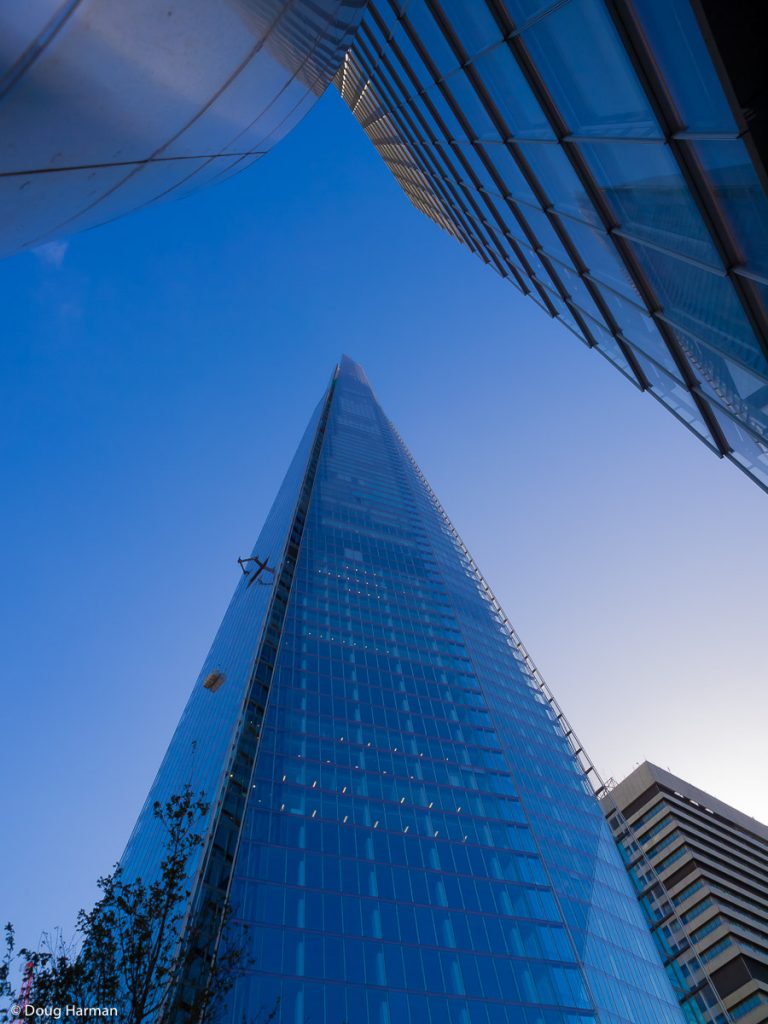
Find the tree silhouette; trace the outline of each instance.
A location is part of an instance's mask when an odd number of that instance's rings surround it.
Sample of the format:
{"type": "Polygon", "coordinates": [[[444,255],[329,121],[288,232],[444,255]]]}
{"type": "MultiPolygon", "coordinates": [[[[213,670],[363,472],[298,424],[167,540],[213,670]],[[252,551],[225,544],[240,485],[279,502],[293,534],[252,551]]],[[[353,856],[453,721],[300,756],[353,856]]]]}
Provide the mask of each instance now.
{"type": "MultiPolygon", "coordinates": [[[[9,923],[5,930],[5,953],[0,966],[0,996],[13,999],[15,992],[11,977],[23,963],[32,976],[26,1002],[37,1007],[113,1007],[119,1024],[169,1024],[175,1016],[177,995],[194,949],[198,986],[191,1013],[184,1015],[191,1024],[209,1024],[218,1005],[248,965],[245,930],[238,934],[230,925],[231,907],[227,900],[217,906],[217,927],[213,928],[209,917],[203,929],[190,914],[190,860],[205,838],[199,830],[210,808],[202,794],[196,795],[188,784],[180,794],[172,795],[164,805],[156,802],[152,811],[164,828],[163,854],[158,878],[146,884],[141,878],[128,880],[118,864],[112,873],[97,880],[101,896],[91,910],[78,913],[75,939],[66,941],[60,931],[44,936],[39,949],[16,948],[14,928],[9,923]],[[227,943],[219,944],[221,931],[227,932],[227,943]]],[[[8,1007],[0,1010],[0,1024],[9,1024],[18,1016],[8,1007]]]]}

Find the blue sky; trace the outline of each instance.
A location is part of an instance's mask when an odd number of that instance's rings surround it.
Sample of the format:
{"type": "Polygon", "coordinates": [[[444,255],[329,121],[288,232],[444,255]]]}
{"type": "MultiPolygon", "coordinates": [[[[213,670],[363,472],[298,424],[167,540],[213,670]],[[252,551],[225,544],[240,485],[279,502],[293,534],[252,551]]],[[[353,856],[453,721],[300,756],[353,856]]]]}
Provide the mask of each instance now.
{"type": "Polygon", "coordinates": [[[401,431],[601,771],[618,779],[647,757],[760,819],[768,820],[764,780],[764,597],[768,552],[764,529],[768,498],[731,465],[720,462],[667,413],[410,206],[337,95],[330,91],[289,138],[245,175],[184,201],[149,209],[40,253],[21,254],[0,264],[5,344],[1,379],[3,680],[0,714],[5,733],[4,838],[0,851],[0,917],[14,919],[25,942],[57,924],[71,930],[77,908],[94,898],[96,878],[118,858],[238,577],[237,557],[251,547],[315,401],[342,351],[363,363],[385,409],[401,431]]]}

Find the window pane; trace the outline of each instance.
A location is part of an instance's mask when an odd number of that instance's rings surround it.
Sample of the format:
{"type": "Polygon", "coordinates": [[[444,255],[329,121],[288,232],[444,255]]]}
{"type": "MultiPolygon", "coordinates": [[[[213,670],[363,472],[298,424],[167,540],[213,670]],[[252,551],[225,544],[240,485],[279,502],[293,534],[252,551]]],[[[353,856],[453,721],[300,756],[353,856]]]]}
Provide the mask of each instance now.
{"type": "Polygon", "coordinates": [[[555,292],[547,290],[547,294],[549,299],[557,311],[558,318],[567,326],[583,341],[585,341],[582,332],[569,309],[561,298],[555,292]]]}
{"type": "Polygon", "coordinates": [[[407,19],[413,27],[430,59],[436,65],[440,75],[445,75],[458,66],[459,62],[439,26],[427,8],[423,0],[417,0],[408,6],[407,19]]]}
{"type": "Polygon", "coordinates": [[[716,447],[691,394],[682,386],[669,377],[643,356],[636,352],[638,359],[651,384],[653,392],[666,406],[674,412],[698,434],[710,447],[716,447]]]}
{"type": "Polygon", "coordinates": [[[731,354],[762,375],[768,371],[765,358],[730,281],[637,243],[633,243],[633,248],[662,304],[664,314],[675,324],[726,354],[731,354]]]}
{"type": "Polygon", "coordinates": [[[635,349],[639,349],[651,357],[671,374],[680,380],[681,374],[655,322],[631,303],[624,301],[606,289],[601,289],[601,293],[621,329],[623,335],[635,349]]]}
{"type": "MultiPolygon", "coordinates": [[[[465,142],[457,143],[457,147],[463,157],[469,164],[476,177],[480,180],[482,187],[495,195],[499,195],[500,191],[490,175],[475,147],[473,143],[465,142]]],[[[459,176],[462,181],[467,177],[463,171],[463,169],[459,169],[459,176]]],[[[471,183],[467,180],[468,187],[473,187],[471,183]]],[[[458,159],[455,162],[458,168],[458,159]]]]}
{"type": "Polygon", "coordinates": [[[575,304],[601,325],[605,327],[604,319],[581,277],[572,269],[562,264],[553,261],[553,270],[557,273],[565,288],[575,304]]]}
{"type": "Polygon", "coordinates": [[[627,374],[636,383],[636,377],[616,340],[609,332],[591,321],[587,321],[588,326],[597,345],[602,354],[627,374]]]}
{"type": "Polygon", "coordinates": [[[748,432],[741,427],[713,403],[712,410],[728,442],[733,449],[732,458],[747,469],[764,487],[768,488],[768,445],[760,443],[748,432]]]}
{"type": "Polygon", "coordinates": [[[558,210],[595,225],[599,225],[599,219],[579,179],[564,152],[560,146],[548,144],[519,143],[520,150],[530,166],[554,207],[558,210]]]}
{"type": "Polygon", "coordinates": [[[530,203],[539,206],[536,199],[514,158],[510,153],[504,143],[489,143],[482,146],[500,174],[507,188],[508,194],[526,203],[530,203]]]}
{"type": "Polygon", "coordinates": [[[427,93],[425,98],[429,99],[436,109],[437,113],[439,117],[445,125],[445,131],[441,129],[440,134],[446,135],[450,139],[466,139],[467,137],[465,132],[442,93],[439,87],[433,86],[427,93]]]}
{"type": "Polygon", "coordinates": [[[469,3],[465,0],[441,0],[441,6],[445,13],[450,24],[470,58],[480,51],[492,45],[500,40],[502,33],[489,9],[482,0],[475,0],[469,3]]]}
{"type": "Polygon", "coordinates": [[[592,143],[581,146],[581,150],[621,227],[652,243],[720,268],[722,265],[693,199],[667,146],[660,144],[592,143]]]}
{"type": "Polygon", "coordinates": [[[691,131],[736,131],[736,125],[697,23],[690,0],[644,0],[634,6],[638,17],[647,35],[655,57],[661,68],[684,125],[691,131]]]}
{"type": "Polygon", "coordinates": [[[752,429],[768,440],[768,382],[681,332],[677,332],[677,340],[701,385],[702,390],[710,397],[724,406],[752,429]]]}
{"type": "Polygon", "coordinates": [[[555,139],[554,133],[509,47],[505,44],[473,61],[474,67],[513,136],[524,138],[538,138],[555,139]]]}
{"type": "Polygon", "coordinates": [[[547,215],[538,209],[525,209],[521,211],[539,243],[547,253],[553,256],[562,263],[572,267],[571,259],[555,231],[547,215]]]}
{"type": "Polygon", "coordinates": [[[616,31],[601,0],[572,0],[532,26],[521,35],[572,133],[594,135],[660,137],[661,132],[616,31]]]}
{"type": "Polygon", "coordinates": [[[500,139],[500,134],[493,122],[484,103],[480,99],[473,85],[463,71],[459,71],[446,80],[446,84],[457,103],[462,114],[471,124],[474,138],[487,139],[500,139]]]}
{"type": "Polygon", "coordinates": [[[393,42],[402,52],[402,64],[399,56],[392,62],[409,96],[413,94],[414,89],[411,80],[407,75],[402,73],[403,67],[410,68],[414,73],[423,88],[427,88],[432,85],[433,79],[406,33],[401,24],[397,24],[393,34],[393,42]]]}
{"type": "Polygon", "coordinates": [[[746,267],[756,273],[768,275],[768,199],[758,179],[745,147],[741,141],[708,141],[695,143],[695,151],[703,166],[719,201],[723,207],[746,267]]]}
{"type": "Polygon", "coordinates": [[[641,302],[636,290],[632,283],[612,241],[605,232],[597,230],[579,222],[569,220],[562,224],[579,251],[579,255],[594,276],[637,303],[641,302]]]}

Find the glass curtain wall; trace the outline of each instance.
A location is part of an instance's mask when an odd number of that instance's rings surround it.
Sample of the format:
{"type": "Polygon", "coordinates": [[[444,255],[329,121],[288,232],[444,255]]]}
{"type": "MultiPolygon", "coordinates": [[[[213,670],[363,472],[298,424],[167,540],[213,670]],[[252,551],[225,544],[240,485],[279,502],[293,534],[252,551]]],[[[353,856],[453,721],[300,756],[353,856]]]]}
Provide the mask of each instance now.
{"type": "Polygon", "coordinates": [[[717,454],[733,460],[763,487],[768,487],[768,206],[764,165],[719,59],[716,44],[696,0],[372,0],[335,84],[413,202],[585,343],[607,357],[632,383],[653,395],[717,454]]]}
{"type": "Polygon", "coordinates": [[[232,1022],[275,1011],[281,1021],[456,1024],[578,1024],[595,1019],[610,1024],[679,1024],[680,1013],[605,821],[558,724],[444,514],[377,402],[360,368],[346,359],[335,382],[274,666],[259,745],[228,889],[234,912],[229,934],[246,935],[251,965],[229,996],[224,1019],[232,1022]]]}

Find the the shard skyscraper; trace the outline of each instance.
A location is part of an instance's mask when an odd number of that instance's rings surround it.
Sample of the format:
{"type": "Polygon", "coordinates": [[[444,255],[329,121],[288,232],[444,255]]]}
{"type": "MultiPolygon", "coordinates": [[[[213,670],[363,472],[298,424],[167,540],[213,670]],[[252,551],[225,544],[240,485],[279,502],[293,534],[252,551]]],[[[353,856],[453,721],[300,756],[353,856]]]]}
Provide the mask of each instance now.
{"type": "MultiPolygon", "coordinates": [[[[181,790],[190,778],[212,801],[205,842],[195,869],[190,914],[227,898],[234,910],[226,928],[247,924],[250,963],[219,1010],[225,1022],[258,1021],[269,1010],[282,1022],[333,1024],[677,1024],[682,1018],[597,801],[520,643],[431,489],[376,400],[361,367],[344,358],[316,410],[242,577],[123,858],[124,870],[148,878],[156,873],[161,847],[151,804],[181,790]]],[[[178,1000],[182,1019],[204,977],[192,970],[178,1000]]]]}

